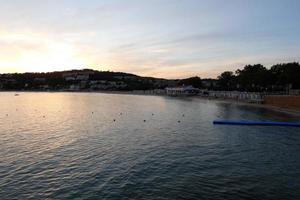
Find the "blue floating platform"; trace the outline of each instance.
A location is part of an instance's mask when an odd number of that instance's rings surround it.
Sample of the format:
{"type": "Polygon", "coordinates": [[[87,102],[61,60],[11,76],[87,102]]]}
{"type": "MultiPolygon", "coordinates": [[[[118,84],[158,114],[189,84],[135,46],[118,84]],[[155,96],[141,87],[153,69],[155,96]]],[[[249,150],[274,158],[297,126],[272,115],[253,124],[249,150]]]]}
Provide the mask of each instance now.
{"type": "Polygon", "coordinates": [[[220,120],[216,120],[212,122],[214,123],[212,124],[219,125],[238,125],[255,126],[285,126],[300,127],[300,122],[280,122],[262,121],[236,121],[220,120]]]}

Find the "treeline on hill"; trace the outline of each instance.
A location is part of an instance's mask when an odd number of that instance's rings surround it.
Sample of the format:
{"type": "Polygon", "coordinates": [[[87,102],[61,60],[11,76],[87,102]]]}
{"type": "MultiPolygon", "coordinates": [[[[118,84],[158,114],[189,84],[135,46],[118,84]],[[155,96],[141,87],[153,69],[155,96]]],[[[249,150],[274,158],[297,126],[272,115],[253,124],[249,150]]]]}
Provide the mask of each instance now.
{"type": "Polygon", "coordinates": [[[167,79],[158,79],[150,77],[142,77],[132,74],[120,72],[102,71],[93,70],[89,69],[84,69],[82,70],[76,70],[55,72],[39,73],[20,73],[4,74],[0,74],[0,89],[5,90],[67,90],[73,85],[78,85],[80,90],[88,90],[92,88],[92,84],[100,84],[99,81],[103,86],[108,86],[113,83],[115,86],[110,87],[106,90],[145,90],[159,88],[163,88],[167,86],[167,79]],[[84,74],[89,74],[87,79],[83,78],[77,78],[80,76],[84,76],[84,74]],[[121,83],[125,87],[118,87],[121,83]],[[74,79],[69,79],[66,77],[74,77],[74,79]],[[76,73],[78,75],[71,75],[76,73]]]}
{"type": "Polygon", "coordinates": [[[299,63],[293,62],[295,63],[278,64],[274,65],[269,69],[260,64],[251,65],[247,65],[242,69],[237,70],[235,73],[228,71],[223,72],[218,78],[218,90],[228,90],[251,91],[260,91],[258,92],[267,91],[283,91],[287,89],[300,89],[300,67],[299,63]]]}
{"type": "Polygon", "coordinates": [[[132,74],[117,72],[89,70],[91,69],[43,73],[30,73],[0,74],[0,89],[5,90],[63,90],[68,89],[72,86],[77,85],[80,90],[94,90],[93,84],[100,84],[101,87],[112,85],[112,87],[107,87],[107,90],[138,90],[161,89],[178,85],[192,85],[197,88],[213,90],[222,90],[233,91],[231,90],[244,91],[268,92],[277,91],[285,91],[288,89],[300,89],[300,65],[296,62],[291,63],[279,64],[274,65],[269,69],[260,64],[251,65],[247,65],[242,69],[237,70],[236,72],[226,71],[219,75],[217,79],[202,79],[199,77],[193,77],[179,80],[171,80],[148,77],[142,77],[132,74]],[[68,73],[80,73],[78,74],[90,73],[86,80],[78,79],[71,80],[66,78],[68,73]]]}
{"type": "Polygon", "coordinates": [[[226,71],[219,75],[217,79],[202,79],[198,77],[193,77],[185,79],[179,80],[179,85],[192,85],[198,88],[203,88],[213,90],[238,91],[261,92],[284,91],[288,89],[300,89],[300,65],[296,62],[291,63],[279,64],[274,65],[269,69],[260,64],[250,65],[246,65],[243,69],[239,69],[235,72],[230,71],[226,71]]]}

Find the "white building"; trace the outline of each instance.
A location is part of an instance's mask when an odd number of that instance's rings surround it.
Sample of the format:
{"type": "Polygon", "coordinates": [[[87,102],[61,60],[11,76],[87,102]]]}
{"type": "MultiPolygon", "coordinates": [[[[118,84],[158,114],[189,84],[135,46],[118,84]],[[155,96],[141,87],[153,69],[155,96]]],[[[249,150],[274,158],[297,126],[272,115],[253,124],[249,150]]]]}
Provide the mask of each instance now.
{"type": "Polygon", "coordinates": [[[71,81],[78,80],[82,81],[87,80],[89,79],[90,75],[94,74],[94,72],[90,70],[76,70],[72,71],[63,73],[63,78],[67,81],[71,81]]]}
{"type": "Polygon", "coordinates": [[[194,88],[194,87],[190,85],[188,86],[171,87],[168,87],[164,90],[166,90],[166,94],[172,96],[184,96],[195,95],[199,93],[199,89],[198,88],[194,88]]]}
{"type": "Polygon", "coordinates": [[[263,99],[261,94],[260,93],[252,92],[248,92],[230,91],[209,91],[209,95],[207,96],[214,98],[231,99],[239,100],[244,101],[256,103],[261,103],[263,99]]]}

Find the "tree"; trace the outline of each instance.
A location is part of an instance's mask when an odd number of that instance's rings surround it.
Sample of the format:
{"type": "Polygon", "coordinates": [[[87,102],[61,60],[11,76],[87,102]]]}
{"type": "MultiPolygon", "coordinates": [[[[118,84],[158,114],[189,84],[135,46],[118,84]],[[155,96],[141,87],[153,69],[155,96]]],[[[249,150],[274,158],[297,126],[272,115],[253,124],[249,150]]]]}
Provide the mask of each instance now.
{"type": "Polygon", "coordinates": [[[257,64],[253,65],[246,65],[243,70],[238,70],[236,71],[237,79],[238,84],[242,86],[240,87],[244,90],[249,91],[260,91],[265,90],[267,86],[271,81],[268,70],[262,65],[260,64],[257,64]]]}
{"type": "Polygon", "coordinates": [[[220,89],[223,90],[234,90],[236,87],[236,78],[232,71],[227,71],[223,72],[219,77],[218,75],[218,84],[220,89]]]}
{"type": "Polygon", "coordinates": [[[192,77],[185,79],[180,80],[178,84],[181,85],[191,85],[196,88],[201,88],[202,85],[201,78],[196,76],[197,77],[192,77]]]}
{"type": "Polygon", "coordinates": [[[271,67],[270,72],[272,76],[272,83],[277,87],[286,87],[290,85],[294,88],[300,89],[300,67],[299,63],[293,62],[295,63],[278,64],[271,67]]]}

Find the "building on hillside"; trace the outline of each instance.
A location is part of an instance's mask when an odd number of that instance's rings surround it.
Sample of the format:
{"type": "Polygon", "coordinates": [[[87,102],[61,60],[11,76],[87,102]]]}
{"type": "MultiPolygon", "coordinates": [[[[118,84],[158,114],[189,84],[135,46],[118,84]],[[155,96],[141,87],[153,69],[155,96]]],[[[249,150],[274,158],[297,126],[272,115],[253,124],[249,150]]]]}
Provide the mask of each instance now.
{"type": "Polygon", "coordinates": [[[90,88],[94,90],[116,90],[123,89],[127,87],[127,84],[122,81],[106,81],[102,80],[100,81],[91,81],[90,84],[90,88]]]}
{"type": "Polygon", "coordinates": [[[201,82],[203,87],[206,88],[213,88],[217,87],[218,83],[219,82],[215,79],[202,79],[201,82]]]}
{"type": "Polygon", "coordinates": [[[34,78],[34,82],[41,82],[39,83],[44,82],[46,81],[46,78],[34,78]]]}
{"type": "Polygon", "coordinates": [[[94,73],[94,71],[88,70],[85,70],[81,71],[71,71],[63,73],[63,78],[67,81],[75,81],[73,80],[85,81],[89,79],[90,75],[93,75],[94,73]]]}
{"type": "Polygon", "coordinates": [[[80,89],[80,85],[76,84],[72,84],[74,85],[70,85],[69,90],[70,91],[79,91],[80,89]]]}

